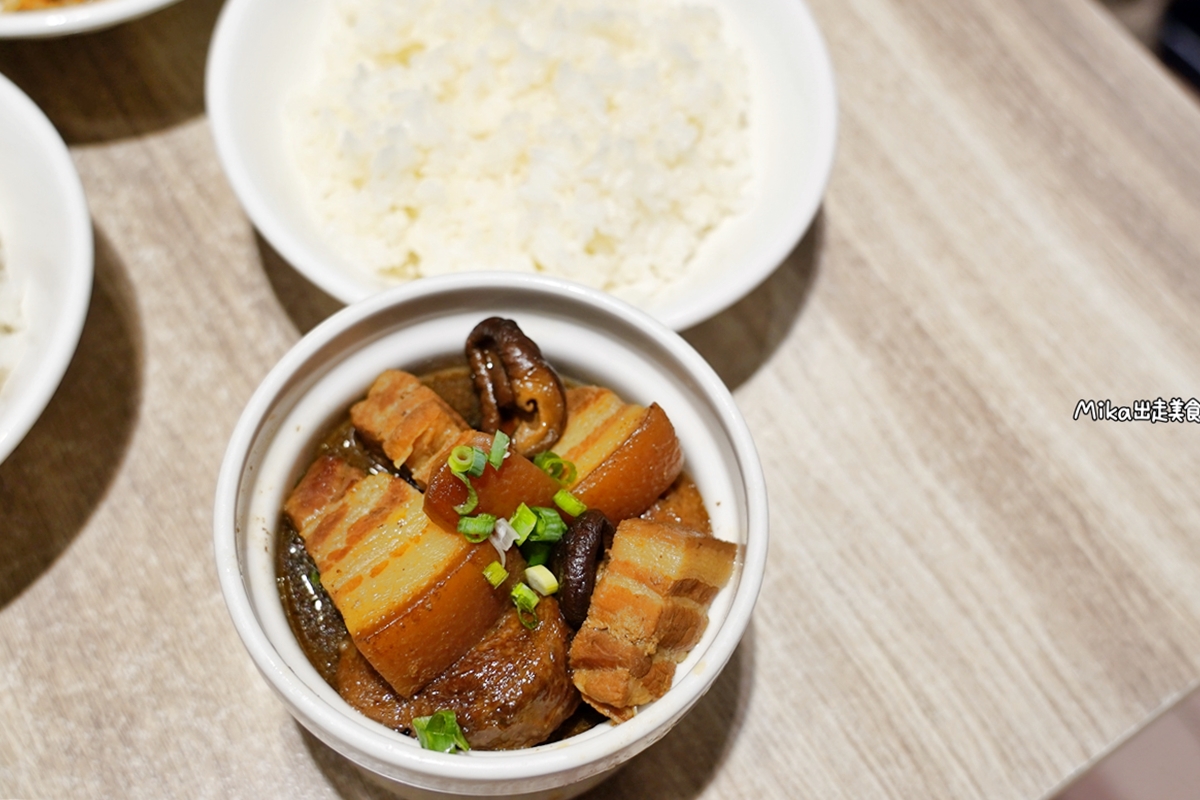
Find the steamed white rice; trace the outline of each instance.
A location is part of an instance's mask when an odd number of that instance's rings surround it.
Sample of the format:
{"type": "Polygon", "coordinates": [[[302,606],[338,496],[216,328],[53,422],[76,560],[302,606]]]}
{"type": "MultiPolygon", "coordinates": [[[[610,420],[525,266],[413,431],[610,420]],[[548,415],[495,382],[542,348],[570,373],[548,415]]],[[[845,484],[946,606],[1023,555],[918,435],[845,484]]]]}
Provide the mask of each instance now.
{"type": "Polygon", "coordinates": [[[4,385],[20,354],[23,341],[23,332],[24,324],[22,312],[23,294],[20,283],[6,266],[2,241],[0,241],[0,389],[4,385]]]}
{"type": "Polygon", "coordinates": [[[747,71],[742,55],[727,43],[720,16],[713,8],[670,0],[333,0],[335,15],[328,28],[317,80],[288,102],[286,124],[292,153],[308,187],[312,206],[340,252],[364,269],[399,280],[474,269],[547,272],[635,298],[680,278],[705,234],[745,206],[750,177],[747,71]]]}

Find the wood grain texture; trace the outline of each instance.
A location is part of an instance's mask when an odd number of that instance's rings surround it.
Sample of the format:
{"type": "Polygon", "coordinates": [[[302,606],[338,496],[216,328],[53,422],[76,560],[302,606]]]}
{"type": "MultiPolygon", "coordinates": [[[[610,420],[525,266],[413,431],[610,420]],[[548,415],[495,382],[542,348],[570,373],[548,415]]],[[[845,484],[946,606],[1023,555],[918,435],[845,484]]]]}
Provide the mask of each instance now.
{"type": "MultiPolygon", "coordinates": [[[[685,334],[729,383],[760,445],[773,509],[770,567],[751,629],[713,689],[676,729],[588,798],[1038,798],[1200,676],[1200,425],[1072,420],[1079,399],[1140,400],[1200,397],[1200,151],[1200,108],[1101,7],[1082,0],[810,0],[837,68],[841,108],[838,161],[822,213],[788,261],[750,298],[685,334]]],[[[0,796],[375,798],[385,796],[341,758],[301,730],[255,672],[226,616],[211,559],[210,515],[218,463],[241,408],[273,362],[338,304],[298,277],[254,232],[219,170],[202,107],[203,61],[219,1],[189,0],[156,15],[103,33],[45,42],[0,42],[0,69],[42,105],[69,142],[91,204],[97,240],[96,285],[80,348],[47,412],[0,470],[0,519],[8,556],[0,566],[0,796]]]]}
{"type": "Polygon", "coordinates": [[[1165,10],[1170,4],[1170,0],[1102,0],[1104,6],[1144,44],[1151,47],[1156,45],[1158,28],[1165,10]]]}

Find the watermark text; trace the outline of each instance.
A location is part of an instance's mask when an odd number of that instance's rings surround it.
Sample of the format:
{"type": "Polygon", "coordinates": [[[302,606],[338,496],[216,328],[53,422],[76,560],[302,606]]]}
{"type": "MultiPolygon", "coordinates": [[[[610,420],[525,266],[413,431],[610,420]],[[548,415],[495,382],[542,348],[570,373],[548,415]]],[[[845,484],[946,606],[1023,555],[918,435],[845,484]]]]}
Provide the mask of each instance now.
{"type": "Polygon", "coordinates": [[[1079,400],[1075,408],[1073,419],[1078,420],[1082,417],[1089,417],[1095,421],[1170,423],[1200,423],[1200,400],[1193,398],[1186,401],[1178,397],[1167,400],[1160,397],[1153,400],[1135,400],[1129,405],[1117,405],[1108,400],[1079,400]]]}

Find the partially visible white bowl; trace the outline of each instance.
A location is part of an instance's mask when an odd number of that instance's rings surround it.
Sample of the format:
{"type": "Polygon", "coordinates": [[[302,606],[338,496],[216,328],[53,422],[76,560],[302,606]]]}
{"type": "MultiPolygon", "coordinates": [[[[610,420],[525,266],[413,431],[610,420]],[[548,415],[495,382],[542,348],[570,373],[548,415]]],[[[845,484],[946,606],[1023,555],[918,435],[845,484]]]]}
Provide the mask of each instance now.
{"type": "Polygon", "coordinates": [[[22,342],[23,352],[0,389],[0,462],[12,452],[41,414],[59,384],[77,346],[90,300],[93,274],[93,241],[90,217],[83,189],[69,152],[55,128],[35,104],[9,80],[0,75],[0,241],[6,266],[24,290],[22,342]]]}
{"type": "Polygon", "coordinates": [[[49,9],[7,12],[0,12],[0,39],[33,38],[47,38],[99,30],[138,18],[173,4],[179,0],[94,0],[90,2],[49,9]]]}
{"type": "Polygon", "coordinates": [[[764,479],[751,436],[729,392],[710,366],[682,338],[631,306],[592,289],[539,276],[477,273],[415,281],[345,308],[312,331],[276,365],[252,397],[234,431],[219,475],[214,516],[214,551],[224,597],[237,631],[256,665],[299,722],[341,754],[408,796],[493,795],[566,798],[585,790],[664,735],[711,686],[745,631],[763,579],[768,541],[768,511],[764,479]],[[707,499],[715,535],[741,545],[733,577],[713,603],[705,636],[679,667],[671,690],[622,725],[603,724],[577,737],[524,750],[449,755],[422,750],[415,741],[367,719],[345,703],[308,662],[287,624],[275,581],[276,532],[282,503],[308,464],[316,442],[385,368],[417,368],[461,351],[468,331],[492,314],[514,318],[562,373],[609,386],[627,399],[644,404],[657,401],[672,420],[684,449],[687,469],[707,499]]]}
{"type": "MultiPolygon", "coordinates": [[[[709,0],[722,11],[749,62],[752,95],[751,130],[756,175],[751,208],[712,231],[694,258],[687,278],[636,304],[678,331],[712,316],[746,295],[778,267],[807,229],[819,208],[833,165],[837,123],[837,103],[832,67],[821,33],[803,0],[709,0]]],[[[206,103],[220,161],[245,210],[260,232],[287,261],[325,292],[348,304],[391,286],[357,268],[329,243],[304,201],[305,194],[284,142],[284,101],[311,70],[319,52],[320,23],[330,0],[298,4],[289,0],[228,0],[219,18],[209,54],[206,81],[206,103]]]]}

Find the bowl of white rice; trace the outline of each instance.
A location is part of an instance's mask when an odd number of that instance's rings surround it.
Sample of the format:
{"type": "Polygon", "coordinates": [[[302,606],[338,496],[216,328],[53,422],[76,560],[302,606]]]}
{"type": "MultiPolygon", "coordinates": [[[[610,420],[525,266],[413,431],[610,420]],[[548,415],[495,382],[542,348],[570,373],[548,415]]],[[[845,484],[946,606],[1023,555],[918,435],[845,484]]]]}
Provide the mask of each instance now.
{"type": "Polygon", "coordinates": [[[82,186],[67,147],[45,114],[17,87],[0,74],[0,463],[12,453],[41,415],[59,385],[78,344],[90,301],[93,275],[93,243],[91,221],[82,186]]]}
{"type": "Polygon", "coordinates": [[[218,22],[207,66],[207,107],[221,163],[251,221],[276,251],[317,287],[349,304],[400,283],[449,273],[491,271],[547,275],[589,285],[634,304],[675,329],[687,328],[727,308],[762,282],[794,248],[818,210],[832,166],[836,134],[836,91],[827,51],[811,14],[801,0],[319,0],[299,5],[281,0],[228,0],[218,22]]]}

